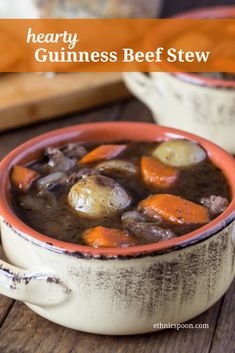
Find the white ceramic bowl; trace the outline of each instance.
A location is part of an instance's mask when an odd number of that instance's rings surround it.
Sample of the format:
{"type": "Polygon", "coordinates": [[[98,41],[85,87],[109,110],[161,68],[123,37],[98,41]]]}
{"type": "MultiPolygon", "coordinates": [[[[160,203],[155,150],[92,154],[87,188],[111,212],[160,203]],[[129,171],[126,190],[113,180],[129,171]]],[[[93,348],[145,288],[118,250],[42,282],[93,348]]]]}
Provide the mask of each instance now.
{"type": "Polygon", "coordinates": [[[153,325],[159,323],[179,323],[191,319],[207,309],[217,301],[228,288],[234,277],[235,271],[235,161],[230,155],[215,145],[198,137],[176,130],[150,124],[121,122],[123,123],[107,123],[87,124],[56,130],[33,139],[18,147],[0,162],[0,205],[2,244],[10,264],[0,260],[0,293],[25,302],[33,310],[43,317],[65,326],[88,332],[103,334],[122,335],[143,333],[156,330],[153,325]],[[212,222],[189,234],[163,242],[127,248],[95,248],[63,242],[39,233],[22,222],[14,213],[11,207],[9,190],[10,186],[9,174],[13,165],[27,163],[39,157],[45,147],[63,145],[69,141],[89,142],[127,140],[144,141],[164,140],[178,137],[191,139],[201,144],[207,151],[213,162],[222,169],[231,187],[232,201],[226,210],[212,222]]]}

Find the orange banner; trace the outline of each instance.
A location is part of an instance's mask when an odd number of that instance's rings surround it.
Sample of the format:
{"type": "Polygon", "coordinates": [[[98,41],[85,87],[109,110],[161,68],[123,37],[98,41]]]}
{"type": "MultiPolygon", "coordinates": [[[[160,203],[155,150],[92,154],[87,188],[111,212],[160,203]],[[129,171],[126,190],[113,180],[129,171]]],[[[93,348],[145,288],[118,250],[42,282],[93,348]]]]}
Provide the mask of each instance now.
{"type": "Polygon", "coordinates": [[[204,72],[235,72],[235,19],[176,19],[104,19],[52,20],[0,20],[0,72],[94,72],[138,71],[147,72],[151,71],[204,72]]]}

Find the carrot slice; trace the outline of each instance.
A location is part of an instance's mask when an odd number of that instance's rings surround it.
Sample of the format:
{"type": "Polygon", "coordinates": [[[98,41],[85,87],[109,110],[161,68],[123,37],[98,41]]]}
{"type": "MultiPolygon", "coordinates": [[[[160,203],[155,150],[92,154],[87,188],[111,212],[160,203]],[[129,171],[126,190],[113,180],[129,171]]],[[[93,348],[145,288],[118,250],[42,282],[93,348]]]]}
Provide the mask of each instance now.
{"type": "Polygon", "coordinates": [[[139,208],[151,217],[161,216],[165,220],[170,222],[174,224],[204,224],[209,222],[208,210],[204,207],[175,195],[169,194],[158,194],[149,197],[139,203],[139,208]]]}
{"type": "Polygon", "coordinates": [[[11,176],[11,181],[12,183],[16,188],[25,192],[29,188],[33,181],[37,179],[39,176],[39,174],[35,171],[25,167],[19,165],[15,165],[14,167],[13,165],[13,170],[11,176]]]}
{"type": "Polygon", "coordinates": [[[144,181],[146,184],[155,187],[159,187],[166,188],[172,185],[176,180],[178,176],[178,172],[174,167],[168,166],[164,164],[160,161],[155,158],[146,156],[141,157],[141,170],[144,181]]]}
{"type": "Polygon", "coordinates": [[[114,144],[110,145],[102,145],[96,148],[84,156],[80,161],[80,163],[89,163],[98,161],[103,160],[109,160],[116,157],[118,155],[123,151],[126,149],[127,145],[117,145],[114,144]]]}
{"type": "Polygon", "coordinates": [[[98,227],[91,228],[86,231],[83,236],[83,240],[84,239],[86,244],[90,246],[97,247],[127,247],[135,245],[135,241],[134,240],[127,231],[119,229],[112,228],[112,229],[101,226],[96,226],[98,227]]]}

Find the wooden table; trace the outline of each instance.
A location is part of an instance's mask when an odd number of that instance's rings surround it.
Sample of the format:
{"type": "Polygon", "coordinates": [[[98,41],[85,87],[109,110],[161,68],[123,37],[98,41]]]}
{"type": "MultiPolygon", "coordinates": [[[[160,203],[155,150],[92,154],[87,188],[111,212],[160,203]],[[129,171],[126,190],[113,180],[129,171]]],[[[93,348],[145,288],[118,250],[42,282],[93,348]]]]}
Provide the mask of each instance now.
{"type": "MultiPolygon", "coordinates": [[[[172,330],[144,335],[125,337],[127,336],[117,337],[101,336],[79,332],[61,327],[42,318],[31,311],[22,303],[0,296],[0,353],[127,353],[141,353],[145,352],[152,353],[234,353],[235,349],[235,337],[234,333],[235,321],[235,282],[226,294],[226,295],[208,311],[191,321],[192,323],[209,324],[209,329],[192,329],[172,330]]],[[[150,113],[139,101],[133,100],[102,108],[98,110],[68,117],[55,121],[45,123],[6,133],[0,135],[0,159],[17,145],[34,136],[60,127],[89,122],[96,122],[105,120],[112,121],[119,121],[124,120],[153,122],[150,113]]]]}

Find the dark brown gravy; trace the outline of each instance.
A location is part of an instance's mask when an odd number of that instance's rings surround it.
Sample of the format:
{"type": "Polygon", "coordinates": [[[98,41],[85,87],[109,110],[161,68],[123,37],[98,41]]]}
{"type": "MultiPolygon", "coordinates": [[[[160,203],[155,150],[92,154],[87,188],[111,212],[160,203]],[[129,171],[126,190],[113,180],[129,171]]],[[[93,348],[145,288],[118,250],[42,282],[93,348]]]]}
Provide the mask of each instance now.
{"type": "MultiPolygon", "coordinates": [[[[73,212],[67,202],[67,195],[71,186],[64,184],[55,186],[45,194],[39,195],[37,188],[33,184],[27,192],[23,193],[12,188],[12,195],[11,200],[13,209],[20,219],[34,229],[48,236],[69,242],[83,244],[82,233],[88,228],[99,225],[115,228],[122,227],[120,220],[120,214],[105,220],[92,221],[87,219],[81,218],[73,212]]],[[[167,190],[167,193],[178,195],[188,200],[198,203],[202,197],[208,197],[211,195],[218,195],[227,198],[230,202],[230,188],[222,172],[215,166],[207,159],[193,167],[187,168],[180,170],[179,178],[175,184],[167,190]]],[[[149,195],[157,193],[165,193],[166,190],[148,188],[143,182],[139,173],[134,177],[126,177],[119,173],[113,173],[108,175],[120,183],[132,198],[132,203],[129,209],[135,209],[138,203],[149,195]]],[[[157,146],[157,142],[151,143],[129,143],[129,147],[117,157],[118,159],[127,160],[138,166],[141,155],[150,155],[152,150],[157,146]]],[[[160,227],[169,228],[175,232],[176,236],[180,236],[193,230],[201,226],[199,225],[188,225],[184,226],[174,225],[163,222],[160,227]]],[[[48,159],[44,155],[41,160],[28,166],[43,175],[47,174],[44,169],[48,159]]],[[[91,144],[85,146],[89,152],[98,145],[91,144]]],[[[78,165],[66,174],[71,174],[74,169],[78,170],[87,167],[78,165]]],[[[146,240],[141,241],[140,238],[139,243],[146,243],[146,240]]],[[[94,167],[94,164],[89,164],[89,168],[94,167]]],[[[213,215],[211,219],[216,218],[213,215]]]]}

